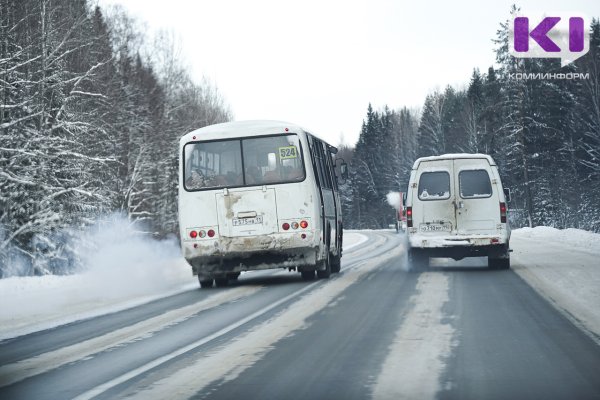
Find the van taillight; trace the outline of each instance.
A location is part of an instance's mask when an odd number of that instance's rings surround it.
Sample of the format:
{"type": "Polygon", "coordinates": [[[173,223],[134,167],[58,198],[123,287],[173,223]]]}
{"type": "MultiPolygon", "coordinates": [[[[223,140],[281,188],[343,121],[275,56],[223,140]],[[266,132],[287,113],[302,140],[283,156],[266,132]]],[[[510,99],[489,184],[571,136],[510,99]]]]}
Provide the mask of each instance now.
{"type": "Polygon", "coordinates": [[[407,227],[413,227],[412,208],[413,207],[406,207],[406,215],[407,227]]]}
{"type": "Polygon", "coordinates": [[[506,223],[507,221],[507,208],[505,203],[504,202],[500,202],[500,217],[501,223],[506,223]]]}

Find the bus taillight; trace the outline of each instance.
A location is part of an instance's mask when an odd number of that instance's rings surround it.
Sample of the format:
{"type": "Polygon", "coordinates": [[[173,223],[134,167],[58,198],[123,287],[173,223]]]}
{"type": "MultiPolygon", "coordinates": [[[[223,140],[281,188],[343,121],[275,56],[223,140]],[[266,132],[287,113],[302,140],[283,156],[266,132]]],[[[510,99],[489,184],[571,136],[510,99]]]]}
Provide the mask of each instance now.
{"type": "Polygon", "coordinates": [[[195,239],[197,236],[198,235],[196,231],[195,230],[191,230],[193,231],[190,231],[189,236],[193,239],[195,239]]]}
{"type": "Polygon", "coordinates": [[[410,207],[406,207],[406,219],[407,227],[413,227],[413,222],[412,207],[408,206],[410,207]]]}
{"type": "Polygon", "coordinates": [[[287,231],[288,230],[290,229],[290,224],[286,222],[282,224],[282,229],[287,231]]]}
{"type": "Polygon", "coordinates": [[[306,229],[308,226],[308,222],[306,220],[302,220],[300,223],[300,227],[303,229],[306,229]]]}
{"type": "Polygon", "coordinates": [[[212,238],[213,237],[215,236],[215,231],[213,229],[209,229],[211,230],[208,230],[207,235],[212,238]]]}

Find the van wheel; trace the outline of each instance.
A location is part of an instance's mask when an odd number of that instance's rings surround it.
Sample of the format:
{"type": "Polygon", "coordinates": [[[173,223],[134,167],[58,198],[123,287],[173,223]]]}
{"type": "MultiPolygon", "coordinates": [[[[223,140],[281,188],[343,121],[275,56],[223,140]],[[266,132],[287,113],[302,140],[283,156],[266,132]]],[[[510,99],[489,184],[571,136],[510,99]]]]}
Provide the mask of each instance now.
{"type": "Polygon", "coordinates": [[[488,266],[490,269],[499,270],[506,270],[510,269],[510,258],[496,258],[488,257],[488,266]]]}
{"type": "Polygon", "coordinates": [[[306,271],[301,271],[301,275],[303,280],[308,281],[314,280],[315,276],[315,271],[313,270],[304,270],[306,271]]]}
{"type": "Polygon", "coordinates": [[[201,288],[205,289],[207,288],[211,288],[213,285],[213,279],[206,279],[199,276],[198,278],[199,282],[201,288]]]}
{"type": "Polygon", "coordinates": [[[421,249],[414,248],[410,248],[408,251],[409,270],[417,272],[422,271],[429,267],[429,257],[426,252],[421,249]]]}
{"type": "Polygon", "coordinates": [[[507,244],[500,249],[497,249],[488,255],[488,266],[490,269],[501,270],[506,270],[510,268],[510,258],[509,245],[507,244]]]}

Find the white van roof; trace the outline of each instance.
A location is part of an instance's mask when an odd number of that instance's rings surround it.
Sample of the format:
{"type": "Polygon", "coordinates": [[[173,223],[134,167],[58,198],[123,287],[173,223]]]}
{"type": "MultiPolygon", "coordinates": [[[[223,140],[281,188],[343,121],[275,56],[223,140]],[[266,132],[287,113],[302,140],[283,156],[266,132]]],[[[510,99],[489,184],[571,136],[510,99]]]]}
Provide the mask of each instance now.
{"type": "Polygon", "coordinates": [[[466,153],[455,153],[453,154],[446,154],[435,156],[422,157],[417,159],[414,164],[412,169],[416,170],[421,162],[435,161],[439,160],[460,159],[486,159],[491,166],[496,166],[496,164],[492,157],[486,154],[476,153],[472,154],[466,153]]]}

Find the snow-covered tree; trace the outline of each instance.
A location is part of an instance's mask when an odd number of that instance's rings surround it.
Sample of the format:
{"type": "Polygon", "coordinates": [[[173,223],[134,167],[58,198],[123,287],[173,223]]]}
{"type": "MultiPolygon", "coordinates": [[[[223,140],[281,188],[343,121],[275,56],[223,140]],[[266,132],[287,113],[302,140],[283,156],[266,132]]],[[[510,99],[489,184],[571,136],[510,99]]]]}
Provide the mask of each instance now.
{"type": "Polygon", "coordinates": [[[103,214],[118,210],[128,215],[132,223],[145,222],[143,228],[159,236],[176,232],[177,139],[189,130],[230,119],[230,112],[214,87],[206,82],[195,83],[187,75],[181,61],[160,50],[152,54],[165,56],[151,61],[144,53],[144,36],[136,23],[119,8],[115,8],[107,18],[99,7],[90,8],[88,0],[63,1],[53,0],[0,0],[0,277],[16,256],[25,267],[21,272],[31,274],[64,273],[72,270],[78,257],[68,245],[70,232],[81,226],[92,223],[103,214]]]}

